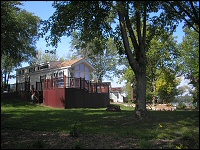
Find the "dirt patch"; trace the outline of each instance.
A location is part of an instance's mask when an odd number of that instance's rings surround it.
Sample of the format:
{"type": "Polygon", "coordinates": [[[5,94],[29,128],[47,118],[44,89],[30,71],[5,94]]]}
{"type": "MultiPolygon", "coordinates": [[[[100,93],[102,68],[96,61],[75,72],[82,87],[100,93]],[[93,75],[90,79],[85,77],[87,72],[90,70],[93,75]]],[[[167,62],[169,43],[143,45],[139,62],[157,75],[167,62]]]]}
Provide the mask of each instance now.
{"type": "Polygon", "coordinates": [[[1,149],[14,149],[18,148],[25,149],[23,148],[30,149],[34,148],[49,149],[80,149],[78,148],[85,149],[127,149],[138,148],[138,146],[134,143],[137,143],[136,140],[129,138],[112,138],[111,136],[97,135],[91,135],[87,134],[81,135],[77,138],[75,138],[66,133],[62,132],[44,132],[38,131],[20,130],[8,129],[5,129],[1,130],[1,149]]]}
{"type": "MultiPolygon", "coordinates": [[[[77,138],[73,137],[68,134],[64,132],[54,132],[34,131],[26,130],[6,129],[1,129],[1,149],[55,149],[137,149],[141,148],[139,144],[141,142],[137,139],[131,138],[126,138],[116,137],[101,135],[82,134],[77,138]]],[[[173,141],[164,141],[160,140],[158,141],[151,141],[149,142],[154,144],[152,148],[162,149],[171,143],[173,141]]]]}

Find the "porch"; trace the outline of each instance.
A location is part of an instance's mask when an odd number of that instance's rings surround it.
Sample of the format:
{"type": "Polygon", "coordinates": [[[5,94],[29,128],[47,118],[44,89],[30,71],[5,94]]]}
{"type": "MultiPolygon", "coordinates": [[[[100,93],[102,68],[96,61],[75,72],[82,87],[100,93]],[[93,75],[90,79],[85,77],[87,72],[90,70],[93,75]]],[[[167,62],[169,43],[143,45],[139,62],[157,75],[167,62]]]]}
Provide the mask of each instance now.
{"type": "MultiPolygon", "coordinates": [[[[96,108],[107,107],[108,104],[110,104],[109,95],[109,84],[106,82],[96,83],[89,81],[85,80],[84,78],[80,78],[70,77],[62,76],[64,77],[53,77],[55,78],[46,79],[42,82],[36,82],[36,95],[38,99],[37,103],[43,103],[44,105],[56,108],[65,108],[63,109],[70,108],[96,108]]],[[[22,83],[17,83],[16,86],[16,90],[19,94],[23,100],[30,99],[30,82],[26,82],[22,83]]]]}

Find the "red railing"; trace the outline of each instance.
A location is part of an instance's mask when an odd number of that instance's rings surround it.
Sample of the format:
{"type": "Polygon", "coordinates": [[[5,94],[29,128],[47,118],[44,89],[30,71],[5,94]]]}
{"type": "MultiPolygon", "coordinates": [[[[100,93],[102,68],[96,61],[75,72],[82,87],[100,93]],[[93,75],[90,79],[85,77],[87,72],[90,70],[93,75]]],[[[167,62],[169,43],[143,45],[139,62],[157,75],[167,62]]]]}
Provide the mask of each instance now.
{"type": "Polygon", "coordinates": [[[44,82],[44,89],[61,88],[73,88],[84,89],[89,92],[92,93],[108,93],[109,91],[109,84],[107,83],[94,83],[90,81],[86,80],[84,79],[86,78],[82,78],[68,77],[65,76],[61,77],[56,77],[49,79],[45,79],[44,82]]]}

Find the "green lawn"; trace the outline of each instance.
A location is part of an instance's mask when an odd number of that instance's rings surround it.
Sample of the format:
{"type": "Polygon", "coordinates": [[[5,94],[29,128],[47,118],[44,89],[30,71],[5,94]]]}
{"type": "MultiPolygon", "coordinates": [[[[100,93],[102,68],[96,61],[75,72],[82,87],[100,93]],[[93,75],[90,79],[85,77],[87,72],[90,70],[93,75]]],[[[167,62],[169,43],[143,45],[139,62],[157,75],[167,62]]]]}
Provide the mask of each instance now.
{"type": "Polygon", "coordinates": [[[35,105],[28,102],[23,101],[11,100],[1,100],[2,106],[1,113],[3,116],[3,121],[1,124],[1,129],[25,129],[37,131],[44,131],[63,132],[70,133],[73,129],[74,125],[76,125],[76,129],[81,133],[97,134],[108,135],[115,137],[129,137],[139,139],[141,147],[148,148],[148,144],[147,141],[156,140],[177,140],[181,142],[175,143],[172,147],[180,148],[184,148],[199,149],[199,111],[180,110],[176,111],[149,111],[151,117],[141,120],[137,120],[139,119],[133,117],[133,107],[127,107],[120,104],[121,112],[110,112],[106,111],[106,108],[90,109],[91,108],[68,109],[61,109],[51,108],[41,105],[35,105]]]}

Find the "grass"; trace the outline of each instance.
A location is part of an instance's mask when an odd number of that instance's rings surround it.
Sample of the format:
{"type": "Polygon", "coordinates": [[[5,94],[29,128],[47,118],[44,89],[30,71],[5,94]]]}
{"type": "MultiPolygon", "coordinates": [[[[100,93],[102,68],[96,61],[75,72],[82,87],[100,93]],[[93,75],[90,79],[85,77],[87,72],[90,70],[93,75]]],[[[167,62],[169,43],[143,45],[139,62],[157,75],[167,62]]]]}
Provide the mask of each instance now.
{"type": "Polygon", "coordinates": [[[149,111],[151,117],[141,120],[139,120],[133,117],[133,107],[127,107],[119,104],[122,111],[120,112],[112,112],[106,111],[105,112],[106,108],[91,109],[91,108],[62,109],[52,108],[41,105],[35,105],[25,101],[13,100],[1,100],[2,105],[1,114],[4,116],[1,129],[26,129],[36,131],[43,131],[62,132],[71,133],[75,130],[82,134],[86,133],[93,134],[109,135],[114,137],[129,138],[133,138],[138,139],[140,148],[153,148],[152,140],[170,140],[179,141],[170,146],[179,149],[188,148],[195,149],[199,149],[199,111],[188,111],[183,110],[173,111],[149,111]]]}

